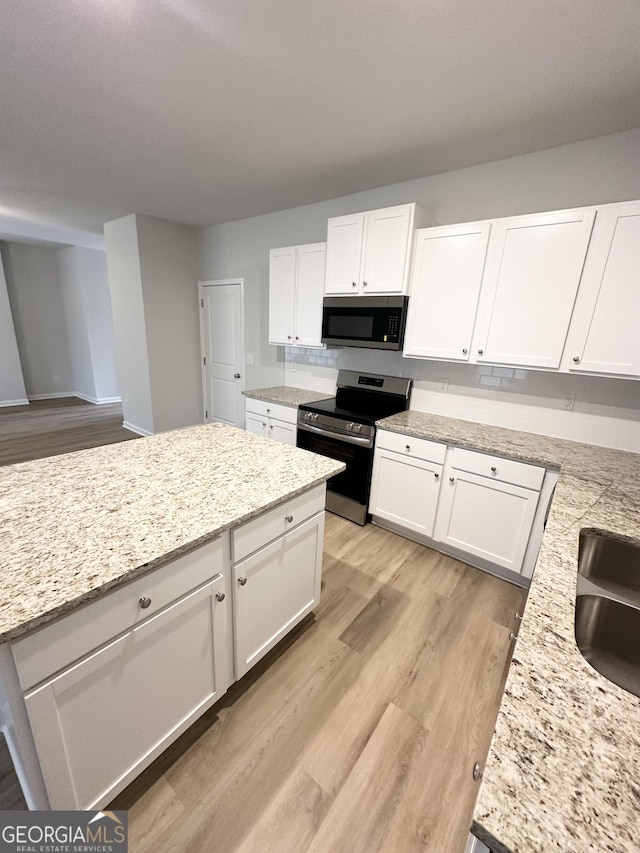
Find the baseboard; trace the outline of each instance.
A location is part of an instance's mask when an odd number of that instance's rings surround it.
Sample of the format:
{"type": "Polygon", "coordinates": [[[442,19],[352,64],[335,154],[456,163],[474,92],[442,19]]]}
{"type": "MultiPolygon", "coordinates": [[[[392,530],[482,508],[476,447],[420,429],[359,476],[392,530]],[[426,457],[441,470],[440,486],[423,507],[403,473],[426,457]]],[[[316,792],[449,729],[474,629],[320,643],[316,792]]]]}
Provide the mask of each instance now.
{"type": "Polygon", "coordinates": [[[59,392],[43,394],[29,394],[29,401],[36,401],[52,399],[68,398],[77,396],[75,392],[71,391],[66,392],[59,392]]]}
{"type": "Polygon", "coordinates": [[[123,428],[127,429],[139,435],[146,437],[153,435],[153,433],[149,431],[123,420],[123,428]]]}
{"type": "Polygon", "coordinates": [[[0,407],[9,407],[25,405],[29,404],[30,400],[26,398],[11,400],[6,400],[0,401],[0,407]]]}
{"type": "Polygon", "coordinates": [[[78,392],[74,392],[73,396],[75,396],[87,402],[97,405],[102,405],[111,403],[120,402],[122,398],[119,396],[115,397],[101,398],[97,398],[78,392]]]}

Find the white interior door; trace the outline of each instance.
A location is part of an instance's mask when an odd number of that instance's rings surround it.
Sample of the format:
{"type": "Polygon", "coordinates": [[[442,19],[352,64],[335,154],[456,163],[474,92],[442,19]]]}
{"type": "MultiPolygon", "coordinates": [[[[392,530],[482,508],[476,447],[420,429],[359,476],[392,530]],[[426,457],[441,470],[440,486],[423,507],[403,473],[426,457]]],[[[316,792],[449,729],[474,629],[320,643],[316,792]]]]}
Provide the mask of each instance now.
{"type": "Polygon", "coordinates": [[[203,363],[203,392],[205,412],[205,422],[217,421],[240,427],[244,426],[245,403],[242,394],[244,387],[244,344],[243,279],[219,281],[200,282],[202,355],[203,363]]]}

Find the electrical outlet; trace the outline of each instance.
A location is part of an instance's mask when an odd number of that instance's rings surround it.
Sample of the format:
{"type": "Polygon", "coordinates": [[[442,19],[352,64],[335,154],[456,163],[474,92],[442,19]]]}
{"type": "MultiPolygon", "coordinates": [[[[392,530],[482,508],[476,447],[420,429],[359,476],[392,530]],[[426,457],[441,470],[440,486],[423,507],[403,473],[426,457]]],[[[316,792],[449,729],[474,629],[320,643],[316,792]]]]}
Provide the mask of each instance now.
{"type": "Polygon", "coordinates": [[[563,404],[564,410],[573,410],[576,398],[576,394],[565,394],[563,404]]]}
{"type": "Polygon", "coordinates": [[[442,392],[447,392],[448,388],[448,379],[444,378],[439,380],[439,391],[442,392]]]}

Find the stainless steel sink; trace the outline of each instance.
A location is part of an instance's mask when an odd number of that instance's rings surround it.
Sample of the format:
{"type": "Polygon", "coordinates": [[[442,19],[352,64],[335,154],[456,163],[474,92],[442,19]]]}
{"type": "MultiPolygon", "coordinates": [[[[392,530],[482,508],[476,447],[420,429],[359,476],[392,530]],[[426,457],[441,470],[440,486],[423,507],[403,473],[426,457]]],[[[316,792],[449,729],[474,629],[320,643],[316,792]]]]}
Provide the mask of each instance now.
{"type": "Polygon", "coordinates": [[[605,677],[636,696],[640,696],[640,545],[630,539],[615,536],[604,531],[587,528],[580,532],[576,605],[575,610],[575,636],[578,647],[587,661],[605,677]]]}
{"type": "Polygon", "coordinates": [[[577,644],[585,659],[599,672],[614,683],[637,696],[640,696],[640,609],[604,596],[603,595],[577,595],[575,614],[575,635],[577,644]]]}
{"type": "Polygon", "coordinates": [[[586,529],[580,533],[578,569],[579,573],[578,592],[604,594],[636,606],[640,606],[640,546],[632,541],[616,537],[601,531],[586,529]],[[581,578],[586,579],[590,584],[581,583],[581,578]],[[593,584],[599,589],[594,589],[593,584]]]}

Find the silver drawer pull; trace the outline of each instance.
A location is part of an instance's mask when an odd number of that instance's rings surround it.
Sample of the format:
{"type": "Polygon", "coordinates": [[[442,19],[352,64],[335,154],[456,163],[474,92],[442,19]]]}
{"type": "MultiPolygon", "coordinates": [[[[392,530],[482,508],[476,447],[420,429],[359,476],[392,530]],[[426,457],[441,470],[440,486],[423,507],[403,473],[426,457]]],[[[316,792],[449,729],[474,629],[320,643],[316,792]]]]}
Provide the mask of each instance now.
{"type": "Polygon", "coordinates": [[[509,636],[510,641],[516,641],[518,638],[512,631],[509,636]]]}
{"type": "Polygon", "coordinates": [[[152,603],[150,598],[148,597],[141,597],[139,600],[139,604],[142,609],[147,609],[151,604],[152,603]]]}
{"type": "Polygon", "coordinates": [[[405,444],[406,451],[409,452],[411,448],[411,447],[408,443],[406,446],[405,444]]]}
{"type": "Polygon", "coordinates": [[[225,594],[220,592],[216,593],[215,597],[218,602],[221,602],[225,600],[225,594]]]}
{"type": "Polygon", "coordinates": [[[247,582],[247,578],[245,577],[242,577],[238,578],[238,583],[242,586],[244,586],[247,582]]]}
{"type": "Polygon", "coordinates": [[[455,481],[454,477],[452,476],[450,476],[449,480],[452,485],[455,481]]]}
{"type": "Polygon", "coordinates": [[[440,476],[440,474],[435,472],[434,477],[436,481],[439,480],[440,476]]]}
{"type": "Polygon", "coordinates": [[[293,522],[293,515],[287,515],[285,518],[285,520],[289,523],[293,522]]]}
{"type": "Polygon", "coordinates": [[[490,470],[491,470],[492,474],[494,474],[494,476],[497,472],[497,468],[494,466],[492,466],[490,470]]]}

